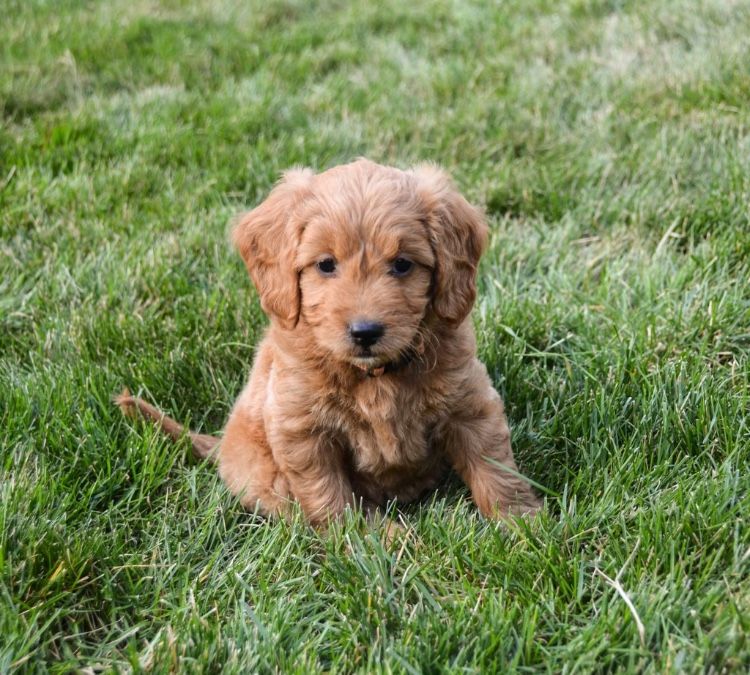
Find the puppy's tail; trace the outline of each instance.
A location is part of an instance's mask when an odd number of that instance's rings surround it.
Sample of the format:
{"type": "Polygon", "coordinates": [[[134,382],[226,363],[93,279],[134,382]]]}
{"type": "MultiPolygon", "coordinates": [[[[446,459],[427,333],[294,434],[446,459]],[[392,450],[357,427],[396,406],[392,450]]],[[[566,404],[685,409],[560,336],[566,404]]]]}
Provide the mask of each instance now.
{"type": "MultiPolygon", "coordinates": [[[[126,387],[121,393],[113,398],[113,402],[118,405],[125,416],[136,417],[140,414],[143,417],[154,422],[159,428],[175,440],[181,439],[186,429],[180,424],[152,405],[140,398],[132,395],[126,387]]],[[[193,432],[188,430],[187,434],[190,438],[194,453],[199,458],[215,460],[216,456],[214,450],[220,441],[218,437],[193,432]]]]}

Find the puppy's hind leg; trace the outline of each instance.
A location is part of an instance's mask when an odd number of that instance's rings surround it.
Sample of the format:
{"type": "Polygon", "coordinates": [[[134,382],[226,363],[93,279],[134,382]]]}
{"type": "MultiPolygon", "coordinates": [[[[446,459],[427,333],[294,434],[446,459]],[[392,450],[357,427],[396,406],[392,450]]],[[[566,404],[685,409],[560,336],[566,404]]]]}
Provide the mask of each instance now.
{"type": "Polygon", "coordinates": [[[238,405],[232,413],[227,423],[218,456],[218,466],[220,475],[230,492],[239,498],[240,502],[245,509],[270,517],[281,517],[288,515],[293,497],[286,477],[274,459],[267,438],[262,418],[257,419],[238,405]]]}
{"type": "MultiPolygon", "coordinates": [[[[142,399],[131,395],[128,389],[124,389],[122,393],[114,397],[113,401],[122,411],[126,416],[135,417],[139,415],[154,422],[159,428],[175,440],[179,440],[185,433],[185,427],[158,409],[142,399]]],[[[187,434],[191,442],[195,456],[199,458],[215,460],[215,449],[221,439],[210,435],[196,433],[188,430],[187,434]]]]}
{"type": "Polygon", "coordinates": [[[476,360],[474,377],[465,383],[466,391],[460,407],[442,426],[440,441],[447,457],[471,491],[472,497],[483,515],[495,518],[511,515],[534,514],[541,508],[542,503],[532,490],[529,483],[518,471],[511,448],[510,433],[501,398],[492,388],[484,368],[476,360]]]}

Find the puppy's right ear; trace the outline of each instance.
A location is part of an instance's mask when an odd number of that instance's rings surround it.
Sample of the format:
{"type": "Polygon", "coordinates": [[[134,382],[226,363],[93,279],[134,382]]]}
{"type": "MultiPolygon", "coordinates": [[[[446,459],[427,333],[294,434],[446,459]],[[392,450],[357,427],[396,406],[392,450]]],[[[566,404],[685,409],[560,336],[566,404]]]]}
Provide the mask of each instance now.
{"type": "Polygon", "coordinates": [[[309,193],[313,172],[308,169],[293,169],[286,172],[265,201],[251,211],[239,217],[232,231],[232,240],[243,259],[260,297],[262,308],[271,318],[277,320],[286,329],[294,328],[298,320],[300,307],[299,272],[295,267],[294,261],[302,229],[301,223],[295,222],[294,214],[295,208],[309,193]]]}

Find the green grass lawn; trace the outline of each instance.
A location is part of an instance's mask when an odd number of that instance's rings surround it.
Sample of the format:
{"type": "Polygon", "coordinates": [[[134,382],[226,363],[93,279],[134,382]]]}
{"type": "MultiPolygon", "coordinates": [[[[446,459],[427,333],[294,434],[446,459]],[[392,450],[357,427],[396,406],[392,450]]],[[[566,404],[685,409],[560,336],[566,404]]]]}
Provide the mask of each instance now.
{"type": "Polygon", "coordinates": [[[510,0],[502,2],[309,2],[0,0],[0,659],[0,670],[292,671],[437,672],[743,671],[750,658],[750,3],[725,0],[510,0]],[[270,524],[241,511],[210,467],[191,461],[187,443],[171,444],[146,424],[124,420],[109,398],[127,384],[202,431],[218,432],[245,378],[266,320],[226,229],[233,214],[260,201],[283,168],[300,163],[320,169],[361,156],[404,167],[423,159],[446,166],[468,198],[486,209],[493,231],[474,314],[482,358],[506,401],[522,471],[547,488],[547,509],[540,518],[508,527],[481,520],[458,481],[402,513],[409,535],[392,547],[354,516],[326,537],[301,522],[270,524]]]}

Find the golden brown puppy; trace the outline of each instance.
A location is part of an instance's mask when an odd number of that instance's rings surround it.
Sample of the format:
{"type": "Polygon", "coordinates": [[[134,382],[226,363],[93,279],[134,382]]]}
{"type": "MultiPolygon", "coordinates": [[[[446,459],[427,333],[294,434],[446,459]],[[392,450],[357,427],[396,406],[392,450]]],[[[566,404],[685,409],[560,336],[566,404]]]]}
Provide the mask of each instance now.
{"type": "MultiPolygon", "coordinates": [[[[475,298],[477,265],[488,238],[484,217],[459,194],[446,174],[430,164],[404,171],[361,160],[314,175],[309,169],[289,170],[264,202],[237,221],[232,238],[246,264],[271,324],[258,349],[249,381],[236,402],[221,439],[191,433],[192,444],[201,456],[210,456],[215,445],[220,476],[245,507],[270,515],[282,515],[296,499],[311,523],[323,523],[358,502],[370,510],[393,499],[407,503],[435,485],[449,464],[463,478],[482,514],[496,516],[535,511],[540,503],[516,469],[503,404],[478,358],[470,312],[475,298]]],[[[177,438],[183,428],[146,403],[125,393],[117,401],[126,410],[139,410],[177,438]]]]}

